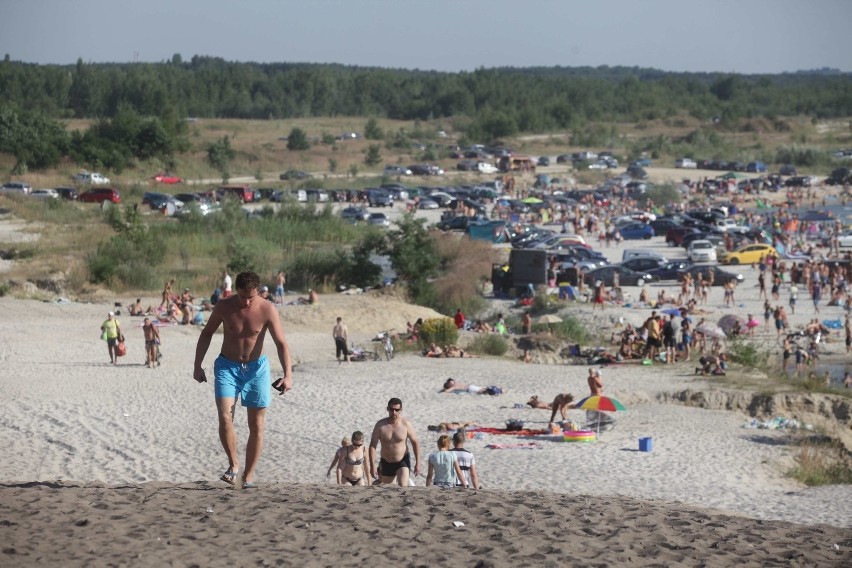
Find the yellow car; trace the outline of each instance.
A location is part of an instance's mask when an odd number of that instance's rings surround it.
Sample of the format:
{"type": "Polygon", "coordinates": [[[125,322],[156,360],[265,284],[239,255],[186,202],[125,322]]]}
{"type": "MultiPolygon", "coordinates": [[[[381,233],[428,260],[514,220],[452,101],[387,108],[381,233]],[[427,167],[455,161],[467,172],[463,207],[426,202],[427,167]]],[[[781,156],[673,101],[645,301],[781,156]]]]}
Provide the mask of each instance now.
{"type": "Polygon", "coordinates": [[[748,244],[734,251],[724,253],[720,259],[720,263],[733,265],[758,263],[761,258],[778,257],[778,254],[774,247],[766,244],[748,244]]]}

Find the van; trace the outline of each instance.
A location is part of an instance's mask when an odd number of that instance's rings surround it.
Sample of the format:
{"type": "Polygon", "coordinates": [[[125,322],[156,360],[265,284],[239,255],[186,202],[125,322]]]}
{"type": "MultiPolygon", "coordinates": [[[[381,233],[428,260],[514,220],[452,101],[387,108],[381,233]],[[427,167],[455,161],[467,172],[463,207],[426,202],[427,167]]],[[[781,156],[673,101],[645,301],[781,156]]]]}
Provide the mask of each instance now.
{"type": "Polygon", "coordinates": [[[664,262],[668,262],[667,258],[656,251],[645,249],[631,249],[623,251],[622,262],[634,258],[643,257],[652,258],[664,262]]]}
{"type": "Polygon", "coordinates": [[[254,201],[254,193],[249,185],[230,185],[228,186],[224,186],[219,189],[217,193],[220,200],[227,198],[235,198],[239,199],[244,203],[248,203],[254,201]]]}

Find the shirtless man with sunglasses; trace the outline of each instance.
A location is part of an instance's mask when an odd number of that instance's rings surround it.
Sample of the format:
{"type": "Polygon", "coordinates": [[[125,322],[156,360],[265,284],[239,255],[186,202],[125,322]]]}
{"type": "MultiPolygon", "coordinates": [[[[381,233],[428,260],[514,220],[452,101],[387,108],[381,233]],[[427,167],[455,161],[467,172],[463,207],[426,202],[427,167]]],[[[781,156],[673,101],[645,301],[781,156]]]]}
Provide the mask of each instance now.
{"type": "Polygon", "coordinates": [[[411,468],[411,455],[408,450],[408,441],[411,442],[414,462],[413,473],[415,477],[419,474],[419,445],[414,428],[410,422],[401,416],[402,402],[399,398],[391,398],[388,403],[387,408],[389,416],[378,421],[375,426],[371,436],[369,452],[370,474],[373,479],[380,479],[382,484],[396,483],[400,486],[408,486],[411,468]],[[376,469],[376,449],[381,442],[380,460],[378,473],[376,469]]]}

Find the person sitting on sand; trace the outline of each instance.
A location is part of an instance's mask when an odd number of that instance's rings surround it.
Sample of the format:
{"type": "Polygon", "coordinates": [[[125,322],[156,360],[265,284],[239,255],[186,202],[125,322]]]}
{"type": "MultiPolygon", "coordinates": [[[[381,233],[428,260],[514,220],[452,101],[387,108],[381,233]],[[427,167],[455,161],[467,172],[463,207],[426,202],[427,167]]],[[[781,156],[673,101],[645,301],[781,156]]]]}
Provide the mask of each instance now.
{"type": "Polygon", "coordinates": [[[476,332],[492,332],[492,327],[488,323],[481,320],[477,320],[473,330],[476,332]]]}
{"type": "Polygon", "coordinates": [[[135,303],[130,306],[128,310],[130,316],[142,316],[146,314],[142,307],[140,298],[137,298],[135,303]]]}
{"type": "Polygon", "coordinates": [[[526,404],[527,405],[534,409],[550,409],[552,404],[539,399],[538,395],[533,395],[530,399],[526,404]]]}
{"type": "Polygon", "coordinates": [[[299,297],[296,302],[301,305],[314,305],[318,303],[319,299],[318,295],[315,290],[309,288],[309,292],[307,297],[299,297]]]}
{"type": "Polygon", "coordinates": [[[428,357],[441,357],[444,353],[442,349],[434,343],[432,343],[427,351],[423,352],[423,356],[428,357]]]}
{"type": "Polygon", "coordinates": [[[452,378],[448,378],[445,382],[442,390],[438,393],[465,393],[495,395],[506,393],[508,390],[495,386],[481,387],[474,385],[469,385],[459,382],[452,378]]]}

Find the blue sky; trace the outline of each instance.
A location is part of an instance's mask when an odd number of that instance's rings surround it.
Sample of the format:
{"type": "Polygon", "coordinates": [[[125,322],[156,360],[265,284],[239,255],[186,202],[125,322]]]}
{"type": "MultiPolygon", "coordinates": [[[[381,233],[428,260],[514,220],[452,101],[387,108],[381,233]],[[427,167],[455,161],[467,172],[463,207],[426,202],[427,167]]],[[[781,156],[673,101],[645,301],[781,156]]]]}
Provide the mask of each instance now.
{"type": "Polygon", "coordinates": [[[179,52],[186,61],[194,55],[209,55],[235,61],[337,63],[353,65],[448,71],[472,70],[482,67],[617,65],[651,67],[669,71],[772,73],[829,67],[852,72],[852,0],[513,0],[345,0],[0,0],[0,53],[22,62],[70,64],[81,58],[87,62],[165,61],[179,52]]]}

